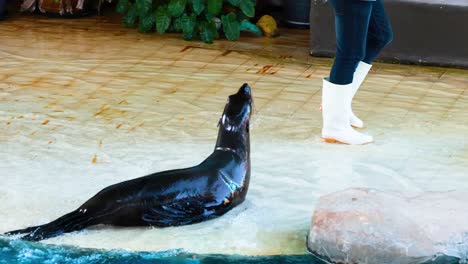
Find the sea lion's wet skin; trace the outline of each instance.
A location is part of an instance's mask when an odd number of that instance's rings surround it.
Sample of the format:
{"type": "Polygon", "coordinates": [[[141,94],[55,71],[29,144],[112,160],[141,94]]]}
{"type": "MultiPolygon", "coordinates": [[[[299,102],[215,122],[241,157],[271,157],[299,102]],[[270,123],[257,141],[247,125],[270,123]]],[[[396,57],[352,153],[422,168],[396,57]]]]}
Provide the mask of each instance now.
{"type": "Polygon", "coordinates": [[[112,185],[102,190],[76,210],[61,217],[56,220],[44,225],[8,232],[7,235],[24,234],[23,239],[34,241],[50,238],[66,233],[80,230],[93,225],[104,224],[123,226],[153,226],[162,227],[186,225],[196,223],[215,218],[224,214],[245,200],[250,180],[250,155],[249,124],[252,108],[252,96],[250,87],[245,83],[236,94],[230,96],[219,122],[219,130],[217,142],[214,152],[200,164],[194,167],[161,172],[112,185]]]}

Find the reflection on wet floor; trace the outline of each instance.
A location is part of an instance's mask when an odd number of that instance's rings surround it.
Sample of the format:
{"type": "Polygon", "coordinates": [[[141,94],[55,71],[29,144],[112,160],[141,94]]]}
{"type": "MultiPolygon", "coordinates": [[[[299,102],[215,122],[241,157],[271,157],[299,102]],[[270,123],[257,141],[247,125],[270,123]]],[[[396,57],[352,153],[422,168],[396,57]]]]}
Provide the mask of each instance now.
{"type": "Polygon", "coordinates": [[[140,34],[133,29],[126,29],[112,19],[90,18],[75,20],[56,20],[37,17],[18,17],[1,23],[2,40],[0,46],[0,173],[2,181],[0,188],[0,232],[46,222],[75,208],[97,191],[110,184],[157,171],[195,165],[211,152],[216,138],[216,126],[227,96],[247,81],[253,88],[256,110],[252,125],[252,181],[247,203],[222,218],[193,226],[160,230],[99,228],[50,240],[51,243],[66,243],[89,247],[143,250],[162,250],[180,248],[199,253],[279,254],[304,253],[305,234],[315,202],[320,195],[353,186],[415,191],[432,190],[468,189],[468,117],[468,70],[396,65],[377,63],[355,99],[354,110],[365,122],[365,132],[373,134],[376,142],[367,146],[329,145],[320,140],[321,116],[319,111],[321,79],[327,76],[332,60],[308,57],[306,33],[287,31],[279,39],[244,38],[239,42],[219,41],[212,45],[184,41],[173,35],[140,34]]]}

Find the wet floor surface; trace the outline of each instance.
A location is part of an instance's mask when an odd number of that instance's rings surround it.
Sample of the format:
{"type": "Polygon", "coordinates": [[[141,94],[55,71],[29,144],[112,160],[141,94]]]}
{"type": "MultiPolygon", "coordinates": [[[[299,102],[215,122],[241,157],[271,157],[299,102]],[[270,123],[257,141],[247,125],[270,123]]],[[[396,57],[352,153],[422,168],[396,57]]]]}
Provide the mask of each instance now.
{"type": "Polygon", "coordinates": [[[183,41],[176,35],[143,34],[123,27],[113,19],[91,18],[76,20],[59,20],[27,16],[16,17],[0,23],[0,178],[0,232],[49,221],[75,208],[105,186],[152,172],[195,165],[211,153],[216,137],[217,124],[228,95],[234,93],[245,81],[252,86],[256,110],[252,123],[252,180],[247,202],[220,219],[187,227],[162,229],[117,229],[105,227],[52,239],[48,242],[100,248],[119,248],[137,250],[162,250],[182,248],[199,253],[277,254],[301,254],[305,252],[305,235],[316,200],[320,195],[350,187],[370,187],[388,190],[406,190],[411,192],[468,189],[468,71],[464,70],[376,63],[355,100],[354,110],[365,122],[364,132],[374,135],[376,143],[364,146],[329,145],[320,140],[321,115],[319,111],[321,80],[328,75],[332,60],[308,57],[307,34],[299,31],[287,31],[278,39],[244,37],[240,42],[219,41],[212,45],[183,41]]]}

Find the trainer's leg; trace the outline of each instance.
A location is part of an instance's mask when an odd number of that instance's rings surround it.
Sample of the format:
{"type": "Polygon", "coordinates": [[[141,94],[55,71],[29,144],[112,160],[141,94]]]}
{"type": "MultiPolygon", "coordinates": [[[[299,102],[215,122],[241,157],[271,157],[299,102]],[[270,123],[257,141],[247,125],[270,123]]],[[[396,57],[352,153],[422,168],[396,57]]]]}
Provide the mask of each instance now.
{"type": "Polygon", "coordinates": [[[363,60],[366,54],[366,45],[370,18],[373,6],[372,2],[356,0],[330,0],[335,12],[336,51],[336,55],[334,63],[331,70],[329,82],[341,85],[350,84],[353,80],[353,75],[359,61],[363,60]]]}
{"type": "Polygon", "coordinates": [[[375,59],[384,47],[388,45],[393,39],[393,33],[391,25],[385,10],[384,5],[382,0],[376,0],[373,4],[372,12],[371,12],[368,31],[365,56],[363,60],[366,64],[371,64],[375,59]]]}

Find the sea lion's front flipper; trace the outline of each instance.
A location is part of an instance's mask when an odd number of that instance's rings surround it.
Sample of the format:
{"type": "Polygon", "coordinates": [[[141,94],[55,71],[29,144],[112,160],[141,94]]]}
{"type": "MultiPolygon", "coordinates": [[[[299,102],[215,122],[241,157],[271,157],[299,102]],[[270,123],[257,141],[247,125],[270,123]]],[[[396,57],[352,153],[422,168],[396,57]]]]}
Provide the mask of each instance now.
{"type": "Polygon", "coordinates": [[[218,203],[214,197],[208,196],[210,197],[187,197],[179,199],[170,203],[154,205],[146,210],[142,217],[144,221],[150,225],[159,227],[176,226],[191,224],[200,222],[210,217],[210,215],[215,216],[216,214],[215,206],[211,207],[210,204],[217,205],[222,203],[218,203]]]}

